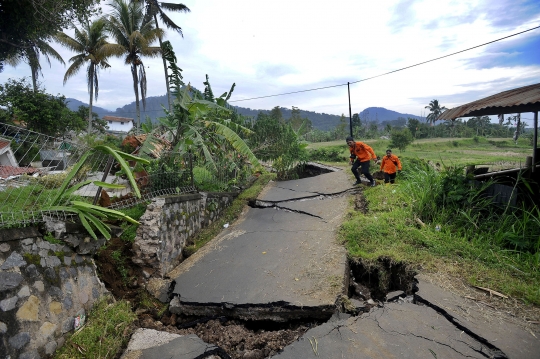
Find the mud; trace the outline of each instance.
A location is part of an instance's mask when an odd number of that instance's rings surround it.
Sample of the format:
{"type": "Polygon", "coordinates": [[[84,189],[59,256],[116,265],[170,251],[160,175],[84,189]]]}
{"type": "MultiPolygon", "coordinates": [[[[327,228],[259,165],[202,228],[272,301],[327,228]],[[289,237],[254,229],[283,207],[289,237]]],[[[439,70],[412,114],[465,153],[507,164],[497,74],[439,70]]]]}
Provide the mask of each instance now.
{"type": "Polygon", "coordinates": [[[99,251],[95,259],[96,264],[100,278],[105,284],[107,289],[111,292],[116,299],[123,299],[132,301],[138,297],[141,287],[140,279],[142,278],[142,272],[141,268],[134,264],[131,259],[133,254],[132,253],[131,243],[126,242],[119,238],[111,238],[105,247],[99,251]]]}
{"type": "Polygon", "coordinates": [[[177,323],[178,318],[174,315],[166,316],[160,321],[155,320],[149,316],[143,316],[140,320],[141,327],[164,331],[181,335],[196,334],[204,341],[215,345],[223,349],[233,359],[249,358],[258,359],[266,358],[279,352],[286,346],[292,343],[302,336],[307,330],[319,323],[289,323],[279,327],[272,323],[253,323],[230,320],[223,317],[197,323],[193,327],[180,329],[176,326],[182,327],[184,322],[177,323]]]}

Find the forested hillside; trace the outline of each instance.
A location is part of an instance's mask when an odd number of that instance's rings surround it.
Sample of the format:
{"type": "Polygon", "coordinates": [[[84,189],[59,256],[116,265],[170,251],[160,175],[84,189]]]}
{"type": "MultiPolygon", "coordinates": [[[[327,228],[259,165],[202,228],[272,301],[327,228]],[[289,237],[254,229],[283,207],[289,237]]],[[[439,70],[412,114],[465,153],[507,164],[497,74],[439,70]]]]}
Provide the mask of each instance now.
{"type": "MultiPolygon", "coordinates": [[[[395,124],[398,119],[402,119],[413,118],[421,120],[417,115],[405,114],[379,107],[369,107],[360,112],[360,118],[362,122],[390,123],[395,124]]],[[[321,113],[300,109],[300,117],[307,118],[311,121],[313,128],[325,131],[334,129],[339,122],[340,116],[331,114],[321,113]]],[[[146,111],[141,107],[141,119],[143,120],[148,116],[154,121],[159,117],[164,116],[163,106],[167,106],[167,100],[165,95],[161,96],[149,97],[146,100],[146,111]]],[[[93,105],[93,111],[101,117],[109,115],[132,118],[136,118],[135,102],[116,108],[116,111],[110,111],[93,105]]],[[[259,112],[270,113],[270,110],[263,110],[232,106],[237,110],[239,114],[252,118],[256,118],[259,112]]],[[[68,107],[74,111],[81,105],[88,105],[76,99],[68,98],[68,107]]],[[[286,120],[291,117],[292,109],[280,107],[283,116],[286,120]]],[[[348,112],[345,116],[348,120],[348,112]]]]}

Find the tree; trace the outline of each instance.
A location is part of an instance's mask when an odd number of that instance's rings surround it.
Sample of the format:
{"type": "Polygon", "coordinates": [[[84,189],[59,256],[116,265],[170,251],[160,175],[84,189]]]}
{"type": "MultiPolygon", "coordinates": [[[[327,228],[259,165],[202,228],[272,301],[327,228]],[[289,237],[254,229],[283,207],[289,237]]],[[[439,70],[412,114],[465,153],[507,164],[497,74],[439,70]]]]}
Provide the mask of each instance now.
{"type": "Polygon", "coordinates": [[[32,48],[37,40],[48,41],[52,39],[56,34],[59,31],[70,26],[74,21],[86,19],[98,13],[100,0],[5,0],[1,2],[0,11],[0,64],[8,57],[16,56],[21,50],[32,48]]]}
{"type": "Polygon", "coordinates": [[[281,110],[279,106],[275,106],[270,112],[269,116],[281,122],[285,122],[284,118],[283,120],[283,115],[281,110]]]}
{"type": "Polygon", "coordinates": [[[390,147],[398,148],[400,151],[404,151],[408,145],[410,145],[413,141],[414,140],[412,135],[409,129],[407,128],[400,130],[396,129],[392,130],[391,135],[390,147]]]}
{"type": "MultiPolygon", "coordinates": [[[[183,4],[179,3],[180,4],[160,2],[156,0],[145,0],[146,4],[146,15],[153,17],[156,28],[159,29],[159,25],[157,17],[158,13],[161,20],[168,28],[178,32],[183,37],[182,29],[165,14],[164,10],[179,12],[190,12],[189,8],[183,4]]],[[[164,56],[162,55],[166,84],[168,104],[169,111],[172,109],[171,104],[171,96],[169,80],[167,68],[167,62],[164,56]]],[[[158,36],[160,47],[163,45],[162,36],[158,36]]]]}
{"type": "Polygon", "coordinates": [[[85,63],[88,63],[86,73],[88,89],[90,95],[87,119],[88,123],[88,133],[91,133],[93,119],[92,114],[93,98],[97,101],[99,88],[98,76],[99,68],[106,68],[111,67],[107,61],[107,57],[111,55],[106,53],[103,48],[106,43],[105,22],[102,18],[90,23],[86,22],[81,30],[75,27],[75,39],[63,33],[58,33],[57,40],[63,45],[78,54],[69,60],[72,64],[68,69],[64,77],[64,85],[68,79],[78,73],[85,63]]]}
{"type": "Polygon", "coordinates": [[[6,57],[5,62],[14,67],[18,66],[22,62],[27,62],[31,69],[32,83],[34,92],[37,92],[38,88],[37,83],[37,78],[41,72],[41,65],[39,59],[40,53],[44,55],[50,66],[50,56],[54,58],[65,65],[64,61],[57,51],[44,41],[40,39],[31,41],[27,42],[27,46],[12,54],[6,57]]]}
{"type": "MultiPolygon", "coordinates": [[[[223,153],[223,146],[225,142],[239,154],[246,157],[255,167],[260,167],[258,160],[237,132],[250,133],[249,129],[232,122],[229,117],[232,112],[226,106],[236,84],[232,85],[230,90],[219,97],[212,100],[207,100],[197,91],[193,91],[190,85],[185,86],[181,79],[181,70],[176,65],[176,57],[169,41],[164,41],[163,46],[164,55],[168,62],[171,70],[170,80],[172,92],[176,99],[173,104],[173,111],[168,113],[165,118],[158,119],[165,131],[162,135],[170,141],[174,152],[187,153],[200,153],[211,167],[217,168],[213,157],[223,153]]],[[[147,138],[140,150],[141,156],[147,156],[155,148],[154,144],[158,141],[158,137],[162,138],[158,129],[147,138]]],[[[211,86],[206,75],[206,92],[209,96],[211,86]]]]}
{"type": "Polygon", "coordinates": [[[9,79],[6,83],[0,86],[0,106],[5,108],[5,117],[8,122],[12,122],[17,121],[25,125],[27,129],[42,133],[51,136],[58,136],[72,130],[79,133],[85,126],[85,122],[72,111],[68,109],[64,96],[55,96],[45,93],[39,87],[36,92],[32,89],[30,84],[24,78],[19,81],[9,79]]]}
{"type": "Polygon", "coordinates": [[[300,136],[305,134],[311,130],[312,125],[311,121],[307,118],[302,118],[300,113],[300,109],[298,107],[292,106],[291,116],[286,123],[290,123],[293,130],[300,136]]]}
{"type": "Polygon", "coordinates": [[[435,99],[430,102],[428,106],[425,106],[426,109],[429,109],[430,112],[426,118],[426,121],[432,126],[437,119],[440,114],[441,114],[448,109],[447,108],[443,106],[441,107],[438,100],[435,99]]]}
{"type": "Polygon", "coordinates": [[[137,127],[140,128],[141,123],[140,119],[139,92],[140,87],[141,100],[145,109],[146,104],[147,79],[143,62],[141,56],[158,57],[162,48],[150,45],[162,35],[162,30],[154,28],[154,20],[150,17],[144,16],[143,7],[142,3],[136,1],[129,4],[122,0],[113,0],[110,5],[113,9],[112,13],[106,20],[106,29],[117,43],[115,44],[103,44],[103,52],[119,57],[125,56],[125,64],[130,65],[133,81],[133,85],[135,96],[137,119],[137,127]]]}
{"type": "MultiPolygon", "coordinates": [[[[98,114],[94,112],[93,111],[91,116],[92,122],[92,128],[98,133],[104,134],[108,128],[107,123],[107,121],[100,119],[98,114]]],[[[89,114],[89,109],[87,106],[81,105],[76,112],[77,116],[79,116],[82,120],[87,122],[88,112],[89,114]]]]}

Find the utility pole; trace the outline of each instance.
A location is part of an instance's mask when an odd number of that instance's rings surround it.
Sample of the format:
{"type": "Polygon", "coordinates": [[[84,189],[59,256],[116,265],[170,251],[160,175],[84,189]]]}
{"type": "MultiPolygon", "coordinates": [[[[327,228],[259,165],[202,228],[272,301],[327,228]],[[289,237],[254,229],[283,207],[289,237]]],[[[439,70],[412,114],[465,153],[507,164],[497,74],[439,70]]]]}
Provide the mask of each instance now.
{"type": "Polygon", "coordinates": [[[351,103],[350,98],[350,89],[349,82],[347,83],[348,87],[348,92],[349,108],[350,126],[350,134],[351,138],[353,136],[352,121],[351,103]]]}

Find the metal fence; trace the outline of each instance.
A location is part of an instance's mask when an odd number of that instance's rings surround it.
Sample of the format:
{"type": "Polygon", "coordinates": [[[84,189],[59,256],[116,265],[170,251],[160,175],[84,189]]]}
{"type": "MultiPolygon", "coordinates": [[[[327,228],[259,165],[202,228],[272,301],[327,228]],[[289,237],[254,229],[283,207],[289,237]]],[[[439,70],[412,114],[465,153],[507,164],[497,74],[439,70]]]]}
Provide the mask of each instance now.
{"type": "MultiPolygon", "coordinates": [[[[45,216],[70,217],[68,213],[44,212],[44,209],[50,206],[71,167],[78,162],[85,153],[91,149],[86,143],[76,136],[52,137],[7,124],[0,123],[0,227],[10,227],[42,222],[45,216]]],[[[69,199],[75,199],[115,209],[128,208],[159,196],[205,191],[234,191],[240,189],[249,178],[249,172],[241,162],[230,161],[223,164],[209,163],[201,156],[162,151],[149,165],[142,166],[132,163],[134,176],[142,198],[135,197],[129,182],[119,166],[110,155],[99,152],[92,154],[72,181],[71,185],[88,180],[93,180],[123,185],[123,189],[103,189],[91,183],[75,191],[69,199]]]]}

